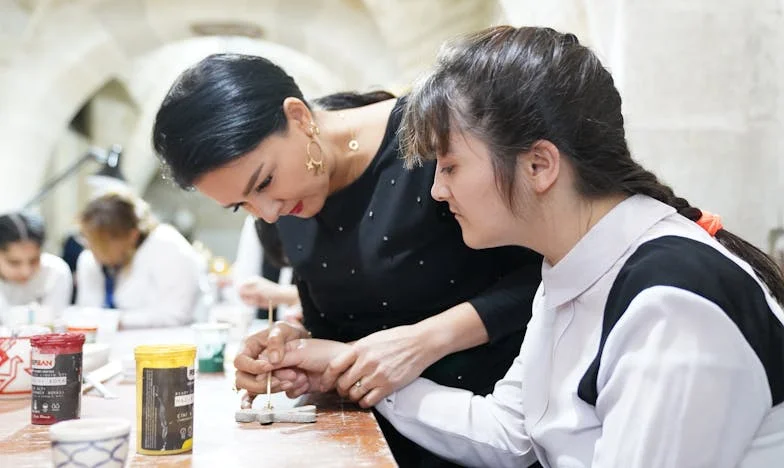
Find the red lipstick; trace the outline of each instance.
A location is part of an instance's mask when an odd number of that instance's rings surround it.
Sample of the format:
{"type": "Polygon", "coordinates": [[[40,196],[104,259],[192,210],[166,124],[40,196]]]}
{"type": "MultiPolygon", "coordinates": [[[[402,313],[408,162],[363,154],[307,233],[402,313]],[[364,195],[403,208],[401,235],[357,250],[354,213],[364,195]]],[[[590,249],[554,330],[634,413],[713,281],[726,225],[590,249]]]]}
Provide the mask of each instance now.
{"type": "Polygon", "coordinates": [[[301,201],[299,201],[290,212],[289,215],[295,215],[300,213],[303,209],[303,202],[301,201]]]}

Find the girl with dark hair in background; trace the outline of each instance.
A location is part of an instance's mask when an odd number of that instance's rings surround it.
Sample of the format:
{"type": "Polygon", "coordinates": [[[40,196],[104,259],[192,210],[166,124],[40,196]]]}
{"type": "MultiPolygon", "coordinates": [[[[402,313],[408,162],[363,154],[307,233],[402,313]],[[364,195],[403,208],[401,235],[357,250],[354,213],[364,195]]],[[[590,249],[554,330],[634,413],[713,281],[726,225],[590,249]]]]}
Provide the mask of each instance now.
{"type": "MultiPolygon", "coordinates": [[[[517,354],[540,273],[541,257],[519,247],[482,251],[473,250],[464,245],[458,224],[446,204],[429,198],[429,187],[436,169],[433,161],[414,171],[405,170],[397,136],[406,99],[394,99],[387,93],[364,94],[342,93],[308,104],[294,80],[276,65],[261,57],[226,54],[209,56],[179,76],[158,110],[152,142],[174,180],[183,187],[193,187],[231,210],[243,209],[278,229],[283,254],[295,271],[305,327],[282,323],[249,338],[236,360],[237,386],[253,393],[266,392],[266,381],[257,380],[259,354],[264,350],[280,360],[287,340],[307,336],[350,342],[359,356],[353,367],[357,379],[351,385],[370,402],[375,402],[423,374],[434,381],[480,393],[490,391],[517,354]]],[[[437,466],[441,461],[400,436],[379,416],[380,424],[400,466],[437,466]]]]}
{"type": "MultiPolygon", "coordinates": [[[[766,468],[780,465],[784,455],[784,287],[781,272],[764,253],[723,228],[719,218],[694,207],[632,159],[626,143],[620,97],[611,76],[594,54],[573,36],[545,28],[496,27],[472,35],[443,50],[434,71],[415,88],[408,101],[402,132],[411,164],[435,159],[438,165],[431,193],[455,212],[467,244],[477,249],[518,244],[543,254],[542,277],[519,356],[492,393],[485,396],[420,378],[381,401],[376,408],[403,434],[443,457],[469,466],[526,466],[538,460],[544,467],[657,467],[766,468]]],[[[289,343],[285,360],[275,367],[295,366],[276,375],[305,389],[330,389],[333,385],[353,399],[363,401],[352,385],[352,349],[341,343],[302,339],[289,343]]]]}
{"type": "Polygon", "coordinates": [[[77,263],[77,305],[81,306],[117,309],[120,313],[120,328],[146,328],[184,325],[192,322],[199,295],[199,282],[202,272],[196,252],[184,237],[170,225],[159,223],[153,216],[145,202],[129,194],[110,193],[92,200],[80,215],[81,231],[88,248],[80,254],[77,263]]]}
{"type": "Polygon", "coordinates": [[[45,238],[45,229],[43,219],[31,213],[19,212],[0,216],[0,314],[9,307],[32,304],[37,304],[48,308],[53,320],[70,304],[73,285],[72,275],[68,266],[61,258],[41,251],[45,238]]]}

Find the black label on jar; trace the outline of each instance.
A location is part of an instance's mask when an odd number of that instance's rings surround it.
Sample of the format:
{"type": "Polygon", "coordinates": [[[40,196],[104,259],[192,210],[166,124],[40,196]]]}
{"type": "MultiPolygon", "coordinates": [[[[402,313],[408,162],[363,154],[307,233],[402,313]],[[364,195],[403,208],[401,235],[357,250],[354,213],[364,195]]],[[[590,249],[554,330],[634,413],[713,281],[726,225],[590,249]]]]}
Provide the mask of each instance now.
{"type": "Polygon", "coordinates": [[[142,408],[141,425],[139,429],[142,449],[156,451],[164,451],[181,450],[186,442],[193,438],[194,367],[179,367],[166,369],[144,368],[142,374],[142,408]]]}
{"type": "Polygon", "coordinates": [[[32,352],[32,402],[31,407],[33,424],[51,424],[61,421],[79,418],[80,413],[82,366],[82,353],[68,354],[44,354],[34,348],[32,352]]]}

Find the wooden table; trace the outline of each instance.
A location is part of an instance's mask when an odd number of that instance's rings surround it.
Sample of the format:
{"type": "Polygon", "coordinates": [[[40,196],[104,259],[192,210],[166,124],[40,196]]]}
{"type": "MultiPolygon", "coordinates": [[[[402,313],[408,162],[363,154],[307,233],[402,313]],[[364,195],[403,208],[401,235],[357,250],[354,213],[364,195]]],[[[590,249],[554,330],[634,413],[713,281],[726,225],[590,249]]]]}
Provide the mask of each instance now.
{"type": "MultiPolygon", "coordinates": [[[[166,456],[144,456],[135,453],[136,435],[135,383],[123,383],[112,380],[106,385],[121,397],[115,400],[103,399],[91,391],[82,399],[82,417],[121,417],[133,421],[129,455],[129,466],[213,467],[217,466],[320,467],[391,467],[396,465],[385,440],[372,413],[361,409],[349,402],[343,402],[337,395],[325,395],[318,400],[318,421],[313,424],[276,424],[264,426],[255,423],[239,424],[234,421],[234,412],[237,407],[237,397],[231,389],[233,379],[230,374],[202,374],[197,377],[195,392],[194,448],[192,453],[166,456]]],[[[51,457],[47,426],[30,425],[30,399],[0,401],[0,466],[17,468],[51,466],[51,457]]],[[[127,335],[121,341],[128,343],[127,335]]],[[[148,336],[143,341],[152,342],[148,336]]]]}

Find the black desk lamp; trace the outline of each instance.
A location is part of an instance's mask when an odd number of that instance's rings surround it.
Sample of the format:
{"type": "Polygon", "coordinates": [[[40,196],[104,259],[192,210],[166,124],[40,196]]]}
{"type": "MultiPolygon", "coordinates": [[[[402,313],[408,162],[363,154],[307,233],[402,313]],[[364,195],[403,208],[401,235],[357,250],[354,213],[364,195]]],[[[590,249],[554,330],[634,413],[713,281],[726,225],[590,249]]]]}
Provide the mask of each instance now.
{"type": "Polygon", "coordinates": [[[122,174],[120,170],[120,161],[123,149],[121,145],[117,144],[112,144],[108,150],[96,147],[91,147],[86,154],[72,164],[57,176],[49,181],[41,188],[37,194],[24,205],[23,209],[26,210],[39,203],[52,190],[63,181],[79,170],[79,168],[89,161],[95,161],[101,164],[101,169],[91,177],[96,178],[104,178],[123,183],[127,180],[122,174]]]}

